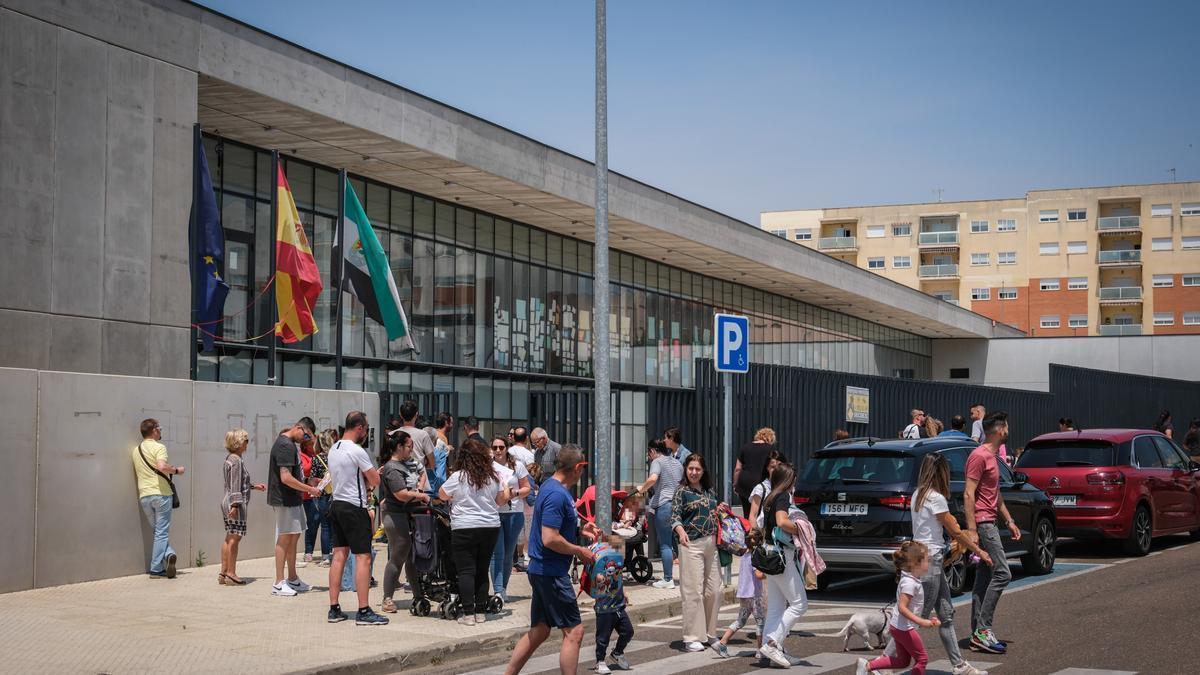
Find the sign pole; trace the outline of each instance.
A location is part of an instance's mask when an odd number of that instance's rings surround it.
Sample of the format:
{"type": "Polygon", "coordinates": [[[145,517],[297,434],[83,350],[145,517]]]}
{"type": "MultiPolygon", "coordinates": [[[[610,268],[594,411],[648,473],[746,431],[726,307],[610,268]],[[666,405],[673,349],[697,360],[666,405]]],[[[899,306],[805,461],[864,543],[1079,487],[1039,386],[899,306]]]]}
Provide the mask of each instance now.
{"type": "Polygon", "coordinates": [[[607,119],[606,22],[606,0],[595,0],[595,218],[594,275],[593,293],[594,299],[592,322],[593,327],[594,407],[594,473],[597,498],[595,524],[602,532],[610,531],[612,518],[610,493],[612,482],[610,404],[609,269],[607,119]]]}
{"type": "MultiPolygon", "coordinates": [[[[733,489],[733,460],[732,456],[733,434],[733,373],[743,374],[748,372],[750,359],[749,346],[750,325],[748,317],[717,313],[714,316],[714,369],[722,375],[723,393],[723,432],[721,474],[723,489],[724,503],[732,507],[733,489]]],[[[724,566],[724,579],[727,586],[731,581],[731,566],[724,566]]]]}
{"type": "MultiPolygon", "coordinates": [[[[732,455],[733,433],[733,375],[729,372],[723,372],[723,439],[722,470],[724,493],[724,502],[732,507],[733,472],[732,455]]],[[[731,583],[731,566],[724,566],[724,581],[727,586],[731,583]]]]}

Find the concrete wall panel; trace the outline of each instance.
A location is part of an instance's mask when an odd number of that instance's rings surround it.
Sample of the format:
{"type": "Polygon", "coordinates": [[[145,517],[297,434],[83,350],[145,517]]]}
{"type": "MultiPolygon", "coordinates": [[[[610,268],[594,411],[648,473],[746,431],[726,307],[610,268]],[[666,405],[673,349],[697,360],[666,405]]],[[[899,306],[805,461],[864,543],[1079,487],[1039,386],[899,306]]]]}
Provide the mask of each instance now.
{"type": "MultiPolygon", "coordinates": [[[[41,587],[145,572],[152,536],[140,510],[132,464],[132,452],[141,438],[137,428],[143,418],[158,418],[171,463],[191,467],[191,383],[187,381],[54,372],[41,372],[40,379],[38,433],[39,462],[35,583],[41,587]]],[[[182,562],[191,560],[190,511],[205,506],[194,503],[190,472],[176,481],[184,508],[175,511],[170,539],[182,562]]]]}
{"type": "Polygon", "coordinates": [[[58,29],[41,22],[7,11],[0,11],[0,211],[5,215],[0,220],[0,288],[23,290],[0,294],[0,305],[6,308],[48,311],[50,307],[51,242],[53,230],[55,84],[56,78],[58,29]]]}
{"type": "Polygon", "coordinates": [[[51,316],[47,314],[0,309],[0,367],[28,367],[45,368],[49,366],[50,354],[51,316]]]}
{"type": "Polygon", "coordinates": [[[34,370],[0,369],[0,428],[5,430],[5,442],[0,445],[0,462],[5,468],[6,488],[0,491],[0,522],[5,533],[5,545],[0,548],[0,593],[31,588],[34,581],[34,531],[37,478],[37,399],[38,373],[34,370]]]}
{"type": "MultiPolygon", "coordinates": [[[[154,67],[153,206],[150,279],[150,320],[153,324],[186,327],[190,325],[190,286],[188,262],[189,241],[188,232],[193,181],[192,140],[197,114],[197,74],[158,61],[154,67]]],[[[186,370],[188,356],[186,348],[175,354],[186,370]]]]}
{"type": "Polygon", "coordinates": [[[49,353],[49,363],[51,367],[65,371],[89,373],[101,372],[102,320],[66,316],[46,315],[50,328],[49,353]]]}
{"type": "Polygon", "coordinates": [[[93,39],[68,31],[59,31],[58,53],[59,59],[55,128],[53,266],[51,284],[51,310],[56,313],[100,318],[103,312],[106,155],[108,55],[113,48],[93,39]]]}
{"type": "Polygon", "coordinates": [[[101,331],[101,372],[109,374],[143,376],[148,375],[148,363],[150,326],[143,324],[109,321],[103,321],[101,331]]]}
{"type": "Polygon", "coordinates": [[[148,375],[152,377],[174,378],[185,379],[189,378],[189,349],[191,342],[190,329],[165,326],[150,325],[149,331],[148,375]]]}

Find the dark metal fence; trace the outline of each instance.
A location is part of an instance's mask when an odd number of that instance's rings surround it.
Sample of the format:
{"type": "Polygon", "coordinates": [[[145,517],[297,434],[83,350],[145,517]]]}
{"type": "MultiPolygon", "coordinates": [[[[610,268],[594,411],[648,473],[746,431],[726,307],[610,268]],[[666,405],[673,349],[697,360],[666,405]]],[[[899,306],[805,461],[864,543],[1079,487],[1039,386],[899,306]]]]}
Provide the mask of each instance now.
{"type": "Polygon", "coordinates": [[[1120,428],[1151,428],[1163,409],[1172,412],[1176,440],[1181,442],[1191,419],[1200,417],[1200,382],[1116,373],[1105,371],[1058,365],[1050,365],[1050,389],[1055,394],[1057,416],[1071,417],[1079,428],[1115,427],[1120,428]]]}

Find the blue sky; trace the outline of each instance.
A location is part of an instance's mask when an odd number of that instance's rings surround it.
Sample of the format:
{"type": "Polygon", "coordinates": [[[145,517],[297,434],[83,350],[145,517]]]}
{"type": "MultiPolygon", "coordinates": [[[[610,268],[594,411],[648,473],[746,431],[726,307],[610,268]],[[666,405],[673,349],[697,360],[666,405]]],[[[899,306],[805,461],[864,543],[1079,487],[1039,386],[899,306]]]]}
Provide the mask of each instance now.
{"type": "MultiPolygon", "coordinates": [[[[608,6],[610,168],[752,223],[766,210],[935,200],[938,187],[944,200],[1021,196],[1027,189],[1169,181],[1172,166],[1179,180],[1200,180],[1200,2],[944,2],[705,2],[612,0],[608,6]]],[[[593,157],[593,4],[585,1],[318,2],[313,0],[201,0],[203,4],[343,62],[577,155],[593,157]]]]}

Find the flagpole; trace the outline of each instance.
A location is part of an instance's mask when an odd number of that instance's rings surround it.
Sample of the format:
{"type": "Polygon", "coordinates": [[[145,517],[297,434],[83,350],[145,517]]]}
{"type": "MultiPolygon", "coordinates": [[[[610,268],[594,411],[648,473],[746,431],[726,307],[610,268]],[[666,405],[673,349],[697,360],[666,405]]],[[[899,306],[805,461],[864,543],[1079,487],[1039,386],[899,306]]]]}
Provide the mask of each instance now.
{"type": "Polygon", "coordinates": [[[198,201],[200,193],[201,178],[199,174],[199,158],[197,154],[201,146],[202,137],[200,123],[195,123],[193,129],[193,173],[191,217],[189,231],[189,269],[191,277],[190,352],[190,376],[193,381],[197,379],[198,369],[198,355],[197,342],[199,335],[196,325],[197,300],[196,267],[198,263],[197,257],[199,249],[198,240],[199,223],[198,218],[199,214],[198,201]]]}
{"type": "MultiPolygon", "coordinates": [[[[276,253],[278,237],[278,195],[279,187],[278,178],[280,162],[278,149],[271,152],[271,180],[272,184],[271,197],[270,219],[272,231],[270,251],[270,261],[269,268],[273,276],[277,273],[277,264],[276,253]]],[[[271,283],[271,321],[272,329],[269,339],[268,361],[267,368],[267,385],[274,385],[276,378],[275,366],[276,358],[276,345],[278,338],[274,329],[278,322],[278,308],[276,294],[277,284],[271,283]]]]}
{"type": "Polygon", "coordinates": [[[343,285],[345,280],[344,263],[346,254],[345,245],[345,189],[347,178],[347,171],[343,168],[339,172],[337,221],[335,222],[337,242],[334,266],[337,275],[333,284],[336,288],[335,315],[336,326],[335,331],[335,390],[342,390],[343,362],[343,285]]]}

